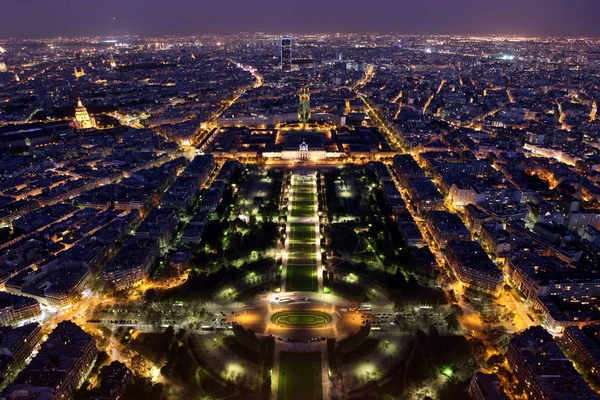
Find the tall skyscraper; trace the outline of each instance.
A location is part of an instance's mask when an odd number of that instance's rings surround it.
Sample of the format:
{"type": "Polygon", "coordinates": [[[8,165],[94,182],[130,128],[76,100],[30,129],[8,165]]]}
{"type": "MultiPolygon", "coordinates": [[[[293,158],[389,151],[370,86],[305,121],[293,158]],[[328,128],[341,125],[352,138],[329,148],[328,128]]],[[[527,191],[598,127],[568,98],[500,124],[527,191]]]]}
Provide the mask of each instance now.
{"type": "Polygon", "coordinates": [[[287,71],[291,71],[292,65],[292,37],[282,37],[281,40],[281,66],[282,70],[287,71]]]}
{"type": "Polygon", "coordinates": [[[310,94],[308,86],[304,86],[300,91],[299,100],[298,116],[301,123],[307,123],[310,119],[311,114],[310,107],[310,94]]]}

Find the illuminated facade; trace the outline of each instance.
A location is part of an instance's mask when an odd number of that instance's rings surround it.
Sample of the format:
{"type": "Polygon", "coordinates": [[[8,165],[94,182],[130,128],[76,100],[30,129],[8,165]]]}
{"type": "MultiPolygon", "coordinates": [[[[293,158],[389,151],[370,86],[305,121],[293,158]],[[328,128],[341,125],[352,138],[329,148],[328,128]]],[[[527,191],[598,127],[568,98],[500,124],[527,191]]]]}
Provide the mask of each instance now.
{"type": "Polygon", "coordinates": [[[74,69],[74,74],[76,78],[79,78],[85,76],[85,72],[83,67],[79,69],[76,66],[74,69]]]}
{"type": "Polygon", "coordinates": [[[283,37],[280,44],[281,50],[281,69],[285,71],[291,71],[292,67],[292,37],[283,37]]]}
{"type": "Polygon", "coordinates": [[[316,162],[331,159],[338,159],[346,157],[343,152],[329,152],[321,147],[309,148],[309,145],[304,141],[300,144],[298,149],[285,149],[279,152],[266,152],[262,155],[267,159],[280,160],[299,161],[303,162],[310,161],[316,162]]]}
{"type": "Polygon", "coordinates": [[[92,129],[97,127],[96,122],[89,114],[86,108],[82,104],[81,100],[78,100],[78,104],[75,113],[75,118],[73,122],[73,127],[77,129],[92,129]]]}
{"type": "Polygon", "coordinates": [[[310,106],[310,94],[308,86],[306,86],[301,89],[299,96],[298,121],[302,123],[307,123],[310,119],[311,115],[310,106]]]}

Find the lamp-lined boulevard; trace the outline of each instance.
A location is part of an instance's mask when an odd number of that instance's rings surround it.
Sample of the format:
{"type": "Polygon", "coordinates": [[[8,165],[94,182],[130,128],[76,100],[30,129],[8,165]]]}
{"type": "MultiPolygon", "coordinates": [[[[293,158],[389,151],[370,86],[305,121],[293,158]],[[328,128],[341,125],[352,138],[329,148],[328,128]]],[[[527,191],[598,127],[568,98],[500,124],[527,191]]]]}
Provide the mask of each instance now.
{"type": "Polygon", "coordinates": [[[320,266],[320,255],[318,251],[320,243],[318,209],[315,174],[300,175],[295,173],[292,176],[291,188],[289,192],[289,216],[288,220],[289,240],[286,244],[288,253],[285,265],[285,278],[282,292],[306,291],[311,293],[319,290],[317,272],[320,266]]]}
{"type": "Polygon", "coordinates": [[[323,398],[321,379],[323,375],[327,376],[326,363],[320,356],[325,343],[318,338],[332,335],[325,327],[331,323],[333,319],[330,313],[334,307],[323,302],[323,310],[315,310],[311,308],[312,295],[316,292],[323,292],[323,284],[319,285],[318,275],[322,270],[321,262],[320,245],[321,239],[316,175],[314,171],[301,171],[291,174],[291,185],[288,189],[286,230],[289,234],[286,238],[283,258],[284,276],[280,295],[274,301],[290,309],[276,312],[270,316],[270,321],[274,326],[273,332],[287,330],[287,338],[292,340],[292,346],[286,346],[286,352],[281,353],[281,346],[276,347],[274,366],[279,375],[272,386],[278,400],[311,399],[323,398]],[[314,382],[308,387],[311,392],[307,392],[306,382],[314,382]],[[315,349],[316,342],[318,352],[305,353],[315,349]],[[298,351],[302,354],[295,354],[289,351],[298,351]],[[302,301],[298,301],[297,296],[302,297],[302,301]],[[301,303],[296,306],[289,303],[301,303]]]}

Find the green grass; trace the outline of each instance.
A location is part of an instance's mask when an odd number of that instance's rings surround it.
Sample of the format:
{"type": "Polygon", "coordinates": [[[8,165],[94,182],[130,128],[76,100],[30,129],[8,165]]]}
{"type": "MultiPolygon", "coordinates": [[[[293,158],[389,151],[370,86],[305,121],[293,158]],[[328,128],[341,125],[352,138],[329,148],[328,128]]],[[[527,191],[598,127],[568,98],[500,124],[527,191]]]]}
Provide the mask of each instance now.
{"type": "Polygon", "coordinates": [[[290,241],[295,242],[314,243],[316,237],[315,230],[315,226],[311,224],[306,224],[290,223],[290,241]]]}
{"type": "Polygon", "coordinates": [[[293,188],[296,190],[314,190],[315,186],[312,182],[309,182],[295,181],[293,185],[293,188]]]}
{"type": "Polygon", "coordinates": [[[314,210],[316,199],[316,195],[314,186],[310,185],[301,184],[295,183],[292,190],[293,201],[292,204],[292,217],[298,217],[302,218],[307,217],[313,217],[315,213],[314,210]]]}
{"type": "Polygon", "coordinates": [[[323,399],[322,392],[321,365],[321,354],[317,352],[311,353],[294,353],[282,352],[280,358],[278,396],[278,400],[319,400],[323,399]]]}
{"type": "Polygon", "coordinates": [[[291,215],[292,217],[307,218],[314,217],[315,215],[314,205],[314,201],[294,201],[292,205],[292,210],[291,215]]]}
{"type": "Polygon", "coordinates": [[[162,333],[140,333],[135,340],[131,340],[129,343],[129,347],[154,363],[159,363],[164,354],[162,354],[160,350],[162,337],[162,333]]]}
{"type": "Polygon", "coordinates": [[[323,327],[332,322],[332,318],[331,315],[321,311],[313,310],[286,310],[284,311],[276,312],[271,317],[271,322],[281,327],[294,328],[318,328],[323,327]]]}
{"type": "MultiPolygon", "coordinates": [[[[318,291],[318,286],[316,256],[316,232],[315,225],[309,224],[291,223],[290,228],[290,239],[289,254],[286,271],[286,290],[291,291],[318,291]]],[[[315,217],[315,204],[317,200],[315,186],[311,183],[306,183],[301,181],[297,181],[293,183],[292,194],[292,217],[315,217]]]]}
{"type": "Polygon", "coordinates": [[[306,263],[296,264],[292,260],[288,260],[286,275],[286,291],[305,291],[314,292],[318,291],[317,268],[315,262],[311,265],[306,263]]]}
{"type": "Polygon", "coordinates": [[[290,245],[289,252],[289,260],[293,263],[298,264],[302,264],[311,265],[315,263],[316,255],[315,250],[316,246],[315,244],[301,243],[295,243],[290,245]]]}

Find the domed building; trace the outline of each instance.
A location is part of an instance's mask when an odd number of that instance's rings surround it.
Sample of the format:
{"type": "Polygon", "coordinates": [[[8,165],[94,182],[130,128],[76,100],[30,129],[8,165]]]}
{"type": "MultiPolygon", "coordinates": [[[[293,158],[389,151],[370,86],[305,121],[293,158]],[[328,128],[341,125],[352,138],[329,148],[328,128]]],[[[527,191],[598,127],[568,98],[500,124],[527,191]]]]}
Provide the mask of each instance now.
{"type": "Polygon", "coordinates": [[[75,129],[93,129],[97,127],[95,119],[89,115],[88,111],[82,103],[80,99],[78,99],[78,103],[77,107],[75,111],[75,118],[72,124],[75,129]]]}

